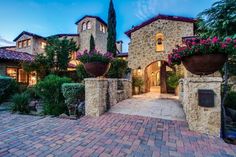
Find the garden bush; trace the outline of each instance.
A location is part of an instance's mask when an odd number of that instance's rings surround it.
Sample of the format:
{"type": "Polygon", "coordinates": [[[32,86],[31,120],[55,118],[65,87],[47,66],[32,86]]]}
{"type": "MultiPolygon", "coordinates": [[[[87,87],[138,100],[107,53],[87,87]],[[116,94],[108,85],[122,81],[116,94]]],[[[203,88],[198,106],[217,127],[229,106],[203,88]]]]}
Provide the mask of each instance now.
{"type": "Polygon", "coordinates": [[[179,85],[179,79],[182,77],[175,72],[171,72],[168,77],[167,80],[167,82],[168,86],[174,89],[179,85]]]}
{"type": "Polygon", "coordinates": [[[35,90],[37,94],[43,102],[43,112],[44,114],[53,115],[57,116],[63,113],[67,113],[67,108],[64,102],[64,98],[62,94],[61,88],[62,84],[72,82],[70,78],[65,77],[61,77],[54,75],[49,75],[42,80],[38,82],[39,83],[35,86],[35,90]]]}
{"type": "Polygon", "coordinates": [[[135,87],[139,87],[139,88],[144,85],[144,82],[142,78],[138,77],[133,77],[132,82],[132,86],[135,87]]]}
{"type": "Polygon", "coordinates": [[[127,61],[120,59],[116,59],[112,61],[111,66],[107,75],[110,78],[124,78],[128,68],[128,64],[127,61]]]}
{"type": "Polygon", "coordinates": [[[92,77],[86,72],[86,71],[83,65],[84,64],[79,64],[81,65],[78,65],[76,70],[78,78],[79,78],[80,82],[81,82],[86,78],[92,77]]]}
{"type": "Polygon", "coordinates": [[[30,97],[30,98],[34,99],[38,99],[41,98],[37,95],[36,90],[36,89],[33,85],[32,87],[28,87],[25,91],[24,93],[28,94],[30,97]]]}
{"type": "Polygon", "coordinates": [[[65,99],[66,104],[78,103],[76,102],[79,100],[84,100],[85,91],[85,87],[84,84],[80,83],[64,83],[62,86],[62,92],[65,99]]]}
{"type": "Polygon", "coordinates": [[[15,82],[17,81],[9,77],[4,76],[0,76],[0,102],[2,102],[11,97],[11,95],[12,95],[19,91],[19,86],[17,82],[15,82]]]}
{"type": "Polygon", "coordinates": [[[22,113],[27,114],[30,112],[29,105],[30,98],[29,94],[28,94],[24,92],[25,93],[18,94],[18,93],[14,95],[13,95],[11,100],[12,104],[11,108],[12,112],[18,112],[22,113]]]}

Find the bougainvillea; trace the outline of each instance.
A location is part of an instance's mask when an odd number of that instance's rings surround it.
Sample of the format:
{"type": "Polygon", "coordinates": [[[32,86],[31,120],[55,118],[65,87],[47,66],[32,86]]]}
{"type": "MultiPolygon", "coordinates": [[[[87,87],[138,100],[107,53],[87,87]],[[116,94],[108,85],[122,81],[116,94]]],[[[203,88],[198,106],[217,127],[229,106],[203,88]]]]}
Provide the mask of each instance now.
{"type": "Polygon", "coordinates": [[[109,63],[115,58],[113,58],[113,54],[109,52],[103,53],[101,53],[95,49],[91,51],[85,50],[84,52],[80,52],[78,53],[77,58],[78,59],[83,63],[96,62],[106,63],[104,64],[109,63]]]}
{"type": "Polygon", "coordinates": [[[236,39],[226,38],[225,40],[221,40],[217,37],[214,37],[214,38],[203,39],[193,38],[185,41],[185,42],[184,46],[177,46],[177,48],[172,51],[173,52],[168,55],[168,61],[169,65],[175,65],[175,64],[179,65],[184,58],[185,57],[187,57],[195,55],[214,54],[218,53],[231,54],[236,52],[236,39]]]}

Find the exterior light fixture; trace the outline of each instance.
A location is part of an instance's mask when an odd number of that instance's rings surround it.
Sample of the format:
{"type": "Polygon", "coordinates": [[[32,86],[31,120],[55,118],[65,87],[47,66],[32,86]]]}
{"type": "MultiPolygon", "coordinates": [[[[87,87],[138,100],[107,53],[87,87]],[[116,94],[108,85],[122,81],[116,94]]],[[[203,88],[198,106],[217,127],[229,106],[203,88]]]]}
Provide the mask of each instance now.
{"type": "Polygon", "coordinates": [[[141,67],[139,65],[138,69],[138,73],[141,73],[141,67]]]}
{"type": "Polygon", "coordinates": [[[152,72],[151,75],[154,76],[154,72],[152,72]]]}
{"type": "Polygon", "coordinates": [[[161,61],[158,61],[158,67],[161,67],[161,61]]]}

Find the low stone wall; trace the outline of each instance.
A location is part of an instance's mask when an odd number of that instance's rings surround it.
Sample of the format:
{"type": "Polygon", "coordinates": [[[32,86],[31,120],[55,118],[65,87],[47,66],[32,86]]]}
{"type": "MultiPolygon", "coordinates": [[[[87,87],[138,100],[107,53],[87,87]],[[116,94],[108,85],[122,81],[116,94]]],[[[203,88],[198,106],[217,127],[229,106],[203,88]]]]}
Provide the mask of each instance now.
{"type": "Polygon", "coordinates": [[[188,77],[190,78],[186,78],[179,84],[183,83],[183,86],[179,89],[183,89],[182,94],[180,97],[181,103],[182,101],[184,111],[186,115],[186,119],[189,125],[190,130],[198,131],[199,132],[204,133],[215,136],[220,136],[221,120],[221,88],[222,78],[220,77],[200,77],[202,78],[188,77]],[[214,91],[214,102],[215,106],[211,108],[203,107],[199,106],[198,103],[198,90],[200,89],[209,89],[214,91]]]}
{"type": "Polygon", "coordinates": [[[130,80],[124,79],[117,79],[97,78],[87,78],[89,79],[85,79],[85,109],[86,115],[95,116],[100,116],[112,106],[123,100],[127,99],[132,97],[132,84],[130,80]]]}

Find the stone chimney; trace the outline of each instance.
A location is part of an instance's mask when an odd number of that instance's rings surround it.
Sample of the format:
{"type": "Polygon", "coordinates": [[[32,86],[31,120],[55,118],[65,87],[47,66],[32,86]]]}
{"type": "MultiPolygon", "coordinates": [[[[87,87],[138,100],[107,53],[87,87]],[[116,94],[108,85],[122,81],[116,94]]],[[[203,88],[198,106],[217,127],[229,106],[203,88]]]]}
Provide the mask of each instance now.
{"type": "Polygon", "coordinates": [[[117,41],[116,44],[116,46],[118,53],[122,53],[122,47],[123,41],[117,41]]]}

